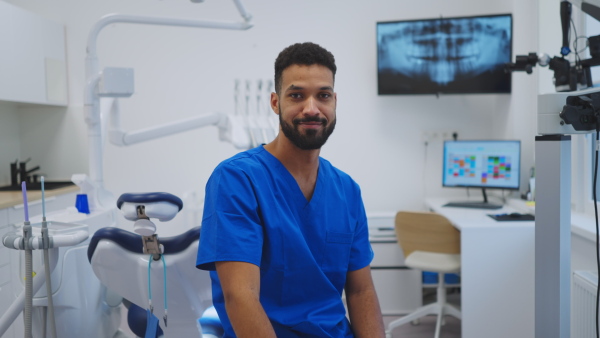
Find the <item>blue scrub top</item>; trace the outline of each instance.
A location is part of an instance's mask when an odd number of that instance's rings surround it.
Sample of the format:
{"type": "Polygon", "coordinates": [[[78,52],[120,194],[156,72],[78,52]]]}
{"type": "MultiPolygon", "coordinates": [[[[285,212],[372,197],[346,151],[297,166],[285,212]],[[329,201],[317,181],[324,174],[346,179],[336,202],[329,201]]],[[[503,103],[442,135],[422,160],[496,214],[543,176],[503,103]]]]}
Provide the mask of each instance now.
{"type": "Polygon", "coordinates": [[[213,302],[226,331],[225,337],[236,337],[226,314],[223,295],[214,263],[218,261],[242,261],[260,266],[261,283],[260,301],[276,332],[278,337],[353,337],[341,298],[347,272],[360,269],[370,264],[373,254],[369,241],[366,216],[358,185],[346,174],[336,168],[320,157],[317,181],[311,201],[307,201],[294,178],[278,160],[261,146],[237,155],[221,163],[212,174],[207,184],[197,263],[199,269],[212,270],[213,302]]]}

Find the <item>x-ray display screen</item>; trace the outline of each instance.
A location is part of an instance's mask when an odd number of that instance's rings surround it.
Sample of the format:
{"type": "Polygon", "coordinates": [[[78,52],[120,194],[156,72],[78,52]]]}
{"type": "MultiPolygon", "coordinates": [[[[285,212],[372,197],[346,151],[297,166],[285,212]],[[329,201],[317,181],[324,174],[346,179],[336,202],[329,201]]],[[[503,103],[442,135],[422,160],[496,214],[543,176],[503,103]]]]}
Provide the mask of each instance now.
{"type": "Polygon", "coordinates": [[[511,73],[504,71],[504,64],[511,62],[512,46],[512,15],[502,15],[388,22],[377,22],[378,74],[378,94],[426,94],[449,93],[511,93],[511,73]]]}
{"type": "Polygon", "coordinates": [[[464,140],[460,141],[444,141],[443,170],[443,187],[473,187],[507,189],[518,189],[520,181],[520,140],[483,140],[479,141],[464,140]]]}

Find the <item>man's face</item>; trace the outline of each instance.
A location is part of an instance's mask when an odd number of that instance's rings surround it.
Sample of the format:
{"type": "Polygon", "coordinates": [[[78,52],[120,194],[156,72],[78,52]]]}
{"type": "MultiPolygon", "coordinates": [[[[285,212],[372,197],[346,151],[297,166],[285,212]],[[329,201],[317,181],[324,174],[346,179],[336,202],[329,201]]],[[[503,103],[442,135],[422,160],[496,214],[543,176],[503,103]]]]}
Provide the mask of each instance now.
{"type": "Polygon", "coordinates": [[[280,126],[283,133],[295,146],[303,150],[311,150],[321,148],[333,131],[336,123],[336,107],[337,97],[333,90],[333,74],[327,67],[319,65],[293,65],[283,70],[280,94],[272,94],[271,101],[272,108],[279,114],[280,126]]]}

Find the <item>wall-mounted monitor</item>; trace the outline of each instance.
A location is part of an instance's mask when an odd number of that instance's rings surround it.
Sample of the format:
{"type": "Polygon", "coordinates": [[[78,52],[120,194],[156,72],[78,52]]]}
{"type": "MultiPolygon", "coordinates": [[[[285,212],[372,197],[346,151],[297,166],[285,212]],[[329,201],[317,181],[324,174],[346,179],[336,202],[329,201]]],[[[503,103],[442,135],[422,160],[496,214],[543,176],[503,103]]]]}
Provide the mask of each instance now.
{"type": "Polygon", "coordinates": [[[473,187],[482,189],[484,200],[480,202],[452,203],[461,205],[451,205],[449,206],[477,207],[494,209],[501,207],[488,203],[485,189],[505,189],[518,190],[520,186],[520,141],[516,140],[461,140],[457,141],[445,141],[443,149],[443,167],[442,182],[444,187],[473,187]]]}
{"type": "Polygon", "coordinates": [[[378,84],[379,95],[392,94],[459,94],[482,93],[511,93],[511,72],[504,72],[504,64],[511,62],[512,50],[512,14],[494,15],[381,22],[377,22],[378,84]]]}

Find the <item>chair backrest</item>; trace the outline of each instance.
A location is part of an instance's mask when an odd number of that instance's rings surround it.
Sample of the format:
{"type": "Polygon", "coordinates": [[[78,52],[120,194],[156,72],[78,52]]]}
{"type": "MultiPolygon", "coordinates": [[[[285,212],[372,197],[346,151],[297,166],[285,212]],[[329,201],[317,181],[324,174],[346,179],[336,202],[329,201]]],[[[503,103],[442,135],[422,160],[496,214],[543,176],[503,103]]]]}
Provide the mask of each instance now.
{"type": "Polygon", "coordinates": [[[395,221],[395,229],[399,244],[404,252],[405,258],[414,251],[423,251],[439,253],[460,254],[460,232],[452,225],[448,219],[439,214],[431,212],[413,212],[401,211],[396,214],[395,221]]]}

